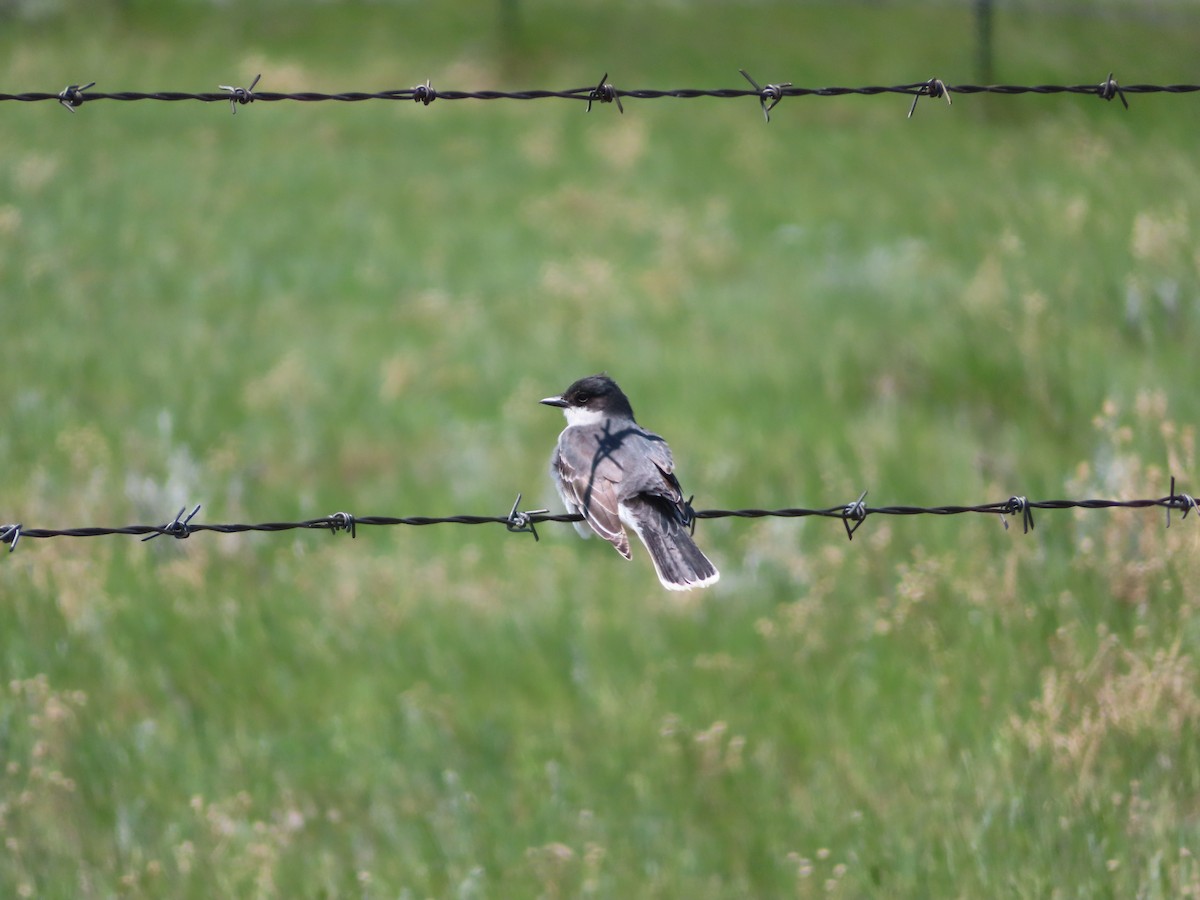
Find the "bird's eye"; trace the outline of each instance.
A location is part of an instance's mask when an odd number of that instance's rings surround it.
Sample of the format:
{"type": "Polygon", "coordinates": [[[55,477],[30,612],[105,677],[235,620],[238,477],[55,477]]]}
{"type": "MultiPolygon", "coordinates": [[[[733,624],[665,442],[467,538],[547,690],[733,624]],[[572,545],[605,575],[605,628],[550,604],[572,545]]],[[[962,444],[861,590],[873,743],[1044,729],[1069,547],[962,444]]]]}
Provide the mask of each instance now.
{"type": "Polygon", "coordinates": [[[587,403],[590,399],[590,395],[584,392],[581,392],[576,395],[575,399],[577,404],[582,405],[587,403]]]}

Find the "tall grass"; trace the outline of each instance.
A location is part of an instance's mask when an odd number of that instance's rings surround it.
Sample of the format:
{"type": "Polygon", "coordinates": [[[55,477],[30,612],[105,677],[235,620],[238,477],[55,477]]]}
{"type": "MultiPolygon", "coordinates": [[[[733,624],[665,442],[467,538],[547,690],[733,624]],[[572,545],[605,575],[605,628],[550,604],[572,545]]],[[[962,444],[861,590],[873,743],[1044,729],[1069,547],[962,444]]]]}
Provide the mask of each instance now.
{"type": "MultiPolygon", "coordinates": [[[[765,126],[754,101],[636,101],[591,112],[566,102],[304,105],[87,104],[73,116],[50,104],[0,109],[0,344],[3,348],[0,520],[50,526],[160,522],[198,501],[208,522],[330,514],[502,513],[522,490],[528,506],[555,505],[544,466],[561,421],[535,401],[585,373],[607,368],[629,392],[642,422],[668,436],[696,506],[837,504],[869,488],[872,502],[933,503],[1055,496],[1162,496],[1171,473],[1196,491],[1194,350],[1200,325],[1193,120],[1187,98],[1136,97],[1129,111],[1087,98],[960,98],[952,108],[896,98],[786,99],[765,126]]],[[[849,544],[835,522],[701,522],[697,536],[724,574],[703,596],[665,597],[642,553],[630,564],[565,528],[543,527],[541,542],[482,528],[360,530],[358,540],[319,534],[31,541],[0,561],[0,894],[20,896],[798,896],[1184,895],[1197,893],[1198,632],[1196,523],[1115,511],[1041,514],[1029,536],[988,521],[869,520],[849,544]]],[[[773,6],[623,10],[526,6],[521,34],[502,40],[490,6],[205,9],[111,4],[95,15],[11,24],[0,36],[5,91],[98,80],[105,89],[209,89],[264,73],[263,89],[578,86],[607,71],[620,87],[737,84],[739,66],[763,80],[842,84],[971,79],[970,16],[958,8],[773,6]]],[[[1192,81],[1189,14],[1168,21],[1042,17],[1029,10],[997,21],[1003,81],[1192,81]]]]}

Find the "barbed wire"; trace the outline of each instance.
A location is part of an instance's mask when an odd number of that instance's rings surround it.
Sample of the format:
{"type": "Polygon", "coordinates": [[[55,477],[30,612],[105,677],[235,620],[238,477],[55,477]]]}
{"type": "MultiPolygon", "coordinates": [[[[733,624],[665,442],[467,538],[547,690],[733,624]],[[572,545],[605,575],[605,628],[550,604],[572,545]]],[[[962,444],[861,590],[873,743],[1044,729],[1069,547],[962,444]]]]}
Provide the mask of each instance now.
{"type": "MultiPolygon", "coordinates": [[[[424,526],[448,524],[466,525],[501,524],[512,533],[529,533],[539,541],[536,525],[544,523],[573,523],[585,520],[581,514],[554,514],[545,509],[521,511],[522,494],[518,494],[507,516],[473,515],[391,517],[387,516],[356,516],[344,511],[315,519],[249,524],[216,524],[192,522],[202,507],[198,503],[185,517],[186,507],[180,509],[172,521],[160,526],[86,527],[59,529],[29,528],[17,523],[0,525],[0,544],[8,544],[12,553],[21,538],[89,537],[119,535],[143,536],[143,542],[165,534],[183,540],[198,532],[238,533],[251,532],[271,533],[295,530],[325,530],[335,533],[345,531],[355,538],[359,526],[424,526]]],[[[1130,509],[1163,508],[1166,512],[1166,527],[1171,527],[1171,510],[1180,511],[1184,519],[1198,504],[1192,495],[1175,492],[1175,477],[1171,478],[1169,495],[1161,498],[1127,500],[1093,499],[1030,500],[1017,494],[1006,500],[975,505],[946,505],[930,507],[898,505],[874,507],[866,505],[866,490],[853,502],[824,508],[738,509],[693,510],[690,499],[686,505],[687,524],[693,529],[699,519],[737,518],[741,519],[822,517],[840,520],[850,540],[870,515],[899,516],[981,514],[998,516],[1007,530],[1009,516],[1021,518],[1023,534],[1034,529],[1033,510],[1092,510],[1121,508],[1130,509]]]]}
{"type": "Polygon", "coordinates": [[[986,85],[948,84],[937,77],[920,82],[892,85],[805,87],[788,82],[760,84],[744,70],[739,70],[751,88],[617,89],[609,80],[606,72],[596,85],[564,90],[531,90],[515,91],[481,90],[468,91],[435,89],[429,80],[409,88],[376,91],[318,92],[256,92],[261,75],[257,75],[248,88],[219,84],[219,92],[136,91],[90,92],[97,83],[71,84],[59,92],[0,93],[0,101],[32,102],[56,101],[72,113],[85,103],[107,100],[127,102],[149,100],[168,102],[228,102],[235,114],[238,107],[255,102],[318,102],[409,101],[428,106],[436,100],[526,100],[561,99],[585,102],[588,112],[594,103],[615,103],[623,113],[622,99],[756,98],[768,123],[771,111],[786,97],[829,97],[853,95],[865,96],[896,94],[912,96],[910,118],[920,97],[943,98],[949,103],[953,94],[1043,95],[1064,94],[1091,95],[1110,101],[1117,97],[1128,110],[1127,94],[1186,94],[1200,91],[1200,84],[1142,84],[1120,85],[1111,74],[1099,84],[986,85]]]}

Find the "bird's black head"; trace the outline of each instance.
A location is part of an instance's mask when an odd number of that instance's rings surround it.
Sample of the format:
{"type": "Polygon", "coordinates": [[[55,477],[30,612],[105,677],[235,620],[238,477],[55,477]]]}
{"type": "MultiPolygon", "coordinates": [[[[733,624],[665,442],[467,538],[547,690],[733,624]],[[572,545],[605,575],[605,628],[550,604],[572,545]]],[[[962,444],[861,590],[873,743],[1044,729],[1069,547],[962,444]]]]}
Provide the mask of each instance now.
{"type": "MultiPolygon", "coordinates": [[[[575,382],[559,396],[543,399],[541,403],[562,408],[568,411],[576,411],[594,414],[597,417],[621,417],[634,418],[631,406],[627,398],[616,383],[604,373],[583,377],[575,382]]],[[[568,413],[568,419],[572,418],[568,413]]]]}

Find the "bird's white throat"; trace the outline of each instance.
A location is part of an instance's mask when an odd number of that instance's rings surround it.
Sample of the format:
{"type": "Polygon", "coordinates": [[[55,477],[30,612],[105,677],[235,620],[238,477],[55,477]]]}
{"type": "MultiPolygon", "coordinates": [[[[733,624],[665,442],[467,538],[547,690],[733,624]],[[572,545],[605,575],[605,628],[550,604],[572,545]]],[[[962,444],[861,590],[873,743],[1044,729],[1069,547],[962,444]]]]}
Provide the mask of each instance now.
{"type": "Polygon", "coordinates": [[[581,407],[565,407],[563,413],[569,426],[582,426],[598,424],[611,417],[602,411],[581,407]]]}

